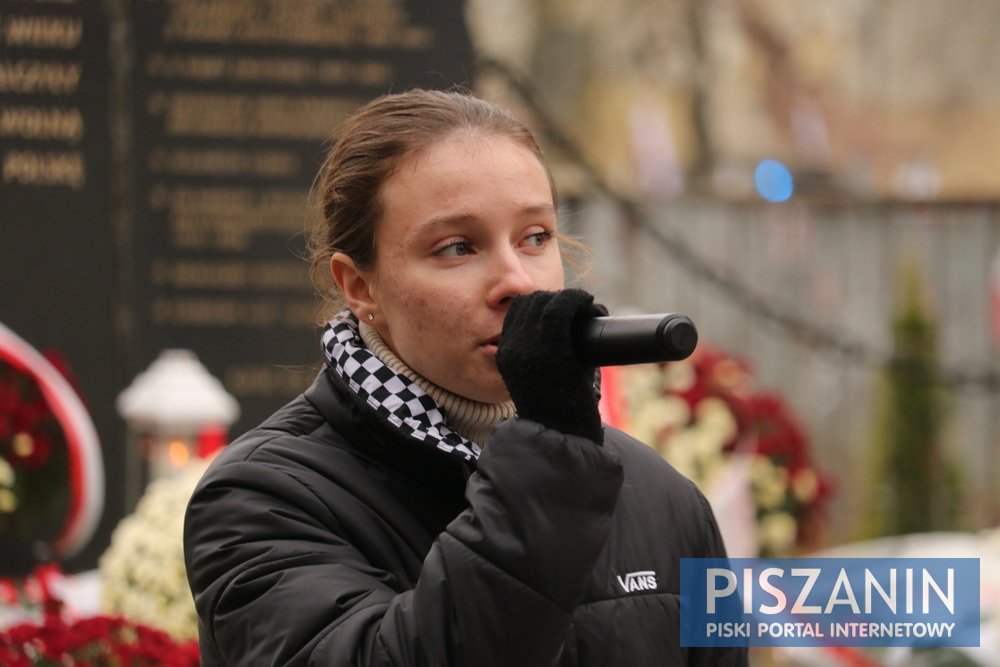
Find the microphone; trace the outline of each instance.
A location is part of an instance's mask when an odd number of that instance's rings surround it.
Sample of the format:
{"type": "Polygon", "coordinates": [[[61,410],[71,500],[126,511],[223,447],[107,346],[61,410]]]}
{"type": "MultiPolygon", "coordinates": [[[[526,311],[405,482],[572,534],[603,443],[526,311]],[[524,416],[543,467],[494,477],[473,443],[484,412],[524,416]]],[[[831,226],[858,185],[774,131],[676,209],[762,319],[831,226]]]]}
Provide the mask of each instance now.
{"type": "Polygon", "coordinates": [[[699,336],[692,321],[684,315],[668,313],[641,315],[596,317],[582,320],[573,328],[572,337],[575,351],[579,361],[596,367],[683,360],[694,351],[699,336]]]}

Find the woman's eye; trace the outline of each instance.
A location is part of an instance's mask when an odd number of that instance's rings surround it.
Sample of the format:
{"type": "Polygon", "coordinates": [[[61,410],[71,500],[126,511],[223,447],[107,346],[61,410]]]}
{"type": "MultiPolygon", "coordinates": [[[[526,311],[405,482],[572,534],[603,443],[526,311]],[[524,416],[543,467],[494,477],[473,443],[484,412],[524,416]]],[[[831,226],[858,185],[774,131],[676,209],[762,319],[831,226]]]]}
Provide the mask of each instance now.
{"type": "Polygon", "coordinates": [[[527,245],[535,247],[543,247],[552,237],[552,232],[544,231],[529,235],[526,240],[527,245]]]}
{"type": "Polygon", "coordinates": [[[454,257],[467,255],[470,251],[470,244],[465,241],[454,241],[435,252],[436,255],[443,256],[449,256],[454,257]]]}

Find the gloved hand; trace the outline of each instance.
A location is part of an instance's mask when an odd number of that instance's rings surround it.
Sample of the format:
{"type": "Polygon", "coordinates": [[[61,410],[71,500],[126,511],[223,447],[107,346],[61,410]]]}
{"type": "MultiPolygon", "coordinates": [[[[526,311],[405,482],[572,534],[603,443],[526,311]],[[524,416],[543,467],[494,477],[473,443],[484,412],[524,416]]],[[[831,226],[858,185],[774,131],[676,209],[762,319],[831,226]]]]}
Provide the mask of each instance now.
{"type": "Polygon", "coordinates": [[[540,291],[514,298],[505,317],[496,356],[496,363],[520,417],[564,433],[582,436],[599,444],[603,443],[603,432],[594,389],[595,368],[584,365],[576,358],[571,337],[572,325],[579,319],[607,315],[607,309],[593,302],[593,296],[581,289],[569,289],[557,292],[540,291]]]}

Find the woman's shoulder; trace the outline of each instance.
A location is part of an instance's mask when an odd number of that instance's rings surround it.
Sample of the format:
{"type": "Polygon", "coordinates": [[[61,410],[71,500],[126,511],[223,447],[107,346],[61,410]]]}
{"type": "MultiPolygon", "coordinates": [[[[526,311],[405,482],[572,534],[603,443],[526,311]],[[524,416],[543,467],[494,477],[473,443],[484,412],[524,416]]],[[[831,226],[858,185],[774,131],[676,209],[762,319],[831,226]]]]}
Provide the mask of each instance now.
{"type": "Polygon", "coordinates": [[[712,520],[710,507],[701,490],[690,480],[677,470],[654,449],[616,428],[605,426],[605,447],[622,458],[625,474],[625,488],[634,497],[664,507],[669,507],[681,513],[686,512],[712,520]]]}
{"type": "Polygon", "coordinates": [[[224,448],[214,459],[203,477],[202,485],[209,481],[217,483],[225,481],[238,482],[247,477],[265,478],[271,475],[291,476],[296,478],[311,477],[317,474],[327,477],[345,464],[344,460],[357,456],[351,450],[349,438],[328,419],[329,406],[318,406],[308,391],[293,399],[259,424],[240,435],[224,448]]]}
{"type": "Polygon", "coordinates": [[[678,484],[682,490],[688,492],[695,488],[693,484],[679,472],[655,450],[637,439],[616,428],[605,425],[605,435],[604,446],[610,451],[620,456],[626,468],[626,474],[631,473],[678,484]]]}
{"type": "Polygon", "coordinates": [[[224,448],[213,465],[218,466],[233,462],[261,460],[290,448],[299,449],[320,437],[320,431],[329,431],[327,421],[304,396],[300,395],[267,418],[263,422],[240,435],[224,448]]]}
{"type": "Polygon", "coordinates": [[[711,505],[698,487],[678,471],[655,450],[621,431],[607,426],[605,432],[605,446],[620,456],[624,466],[625,478],[618,508],[619,520],[630,524],[637,521],[642,525],[670,526],[670,530],[649,539],[664,540],[660,547],[666,553],[689,557],[708,556],[723,556],[725,552],[711,505]]]}

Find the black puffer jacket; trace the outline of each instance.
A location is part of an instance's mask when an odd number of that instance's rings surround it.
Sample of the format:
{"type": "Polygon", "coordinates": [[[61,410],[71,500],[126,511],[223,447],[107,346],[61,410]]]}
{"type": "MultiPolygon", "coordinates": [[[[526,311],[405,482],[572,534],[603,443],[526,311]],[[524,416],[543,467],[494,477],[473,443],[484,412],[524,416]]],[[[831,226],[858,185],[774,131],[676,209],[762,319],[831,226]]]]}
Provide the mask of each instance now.
{"type": "Polygon", "coordinates": [[[557,665],[636,666],[746,664],[743,651],[680,648],[679,643],[679,558],[719,556],[724,551],[711,511],[702,495],[649,448],[608,427],[604,448],[521,419],[501,423],[475,466],[404,437],[363,407],[324,372],[310,389],[263,424],[230,445],[210,467],[191,500],[185,524],[185,560],[200,619],[203,665],[447,665],[468,667],[557,665]]]}

